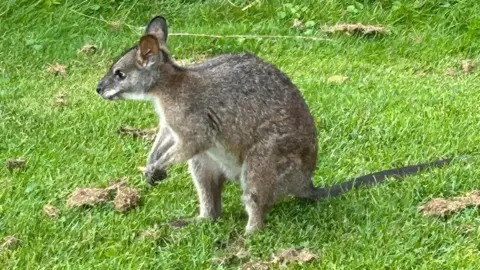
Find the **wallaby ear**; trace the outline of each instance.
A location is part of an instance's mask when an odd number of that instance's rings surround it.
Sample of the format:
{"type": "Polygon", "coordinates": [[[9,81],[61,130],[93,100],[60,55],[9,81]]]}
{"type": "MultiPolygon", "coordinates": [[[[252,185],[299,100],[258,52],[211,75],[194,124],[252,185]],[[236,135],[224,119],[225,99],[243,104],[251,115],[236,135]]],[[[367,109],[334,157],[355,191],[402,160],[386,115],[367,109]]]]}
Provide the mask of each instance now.
{"type": "Polygon", "coordinates": [[[151,20],[146,29],[146,34],[149,34],[155,36],[158,40],[159,44],[162,45],[166,44],[168,35],[168,30],[167,23],[165,18],[161,16],[156,16],[151,20]]]}
{"type": "Polygon", "coordinates": [[[158,55],[160,50],[158,42],[156,37],[152,35],[143,35],[139,42],[137,50],[137,60],[139,64],[145,67],[149,65],[154,63],[158,55]]]}

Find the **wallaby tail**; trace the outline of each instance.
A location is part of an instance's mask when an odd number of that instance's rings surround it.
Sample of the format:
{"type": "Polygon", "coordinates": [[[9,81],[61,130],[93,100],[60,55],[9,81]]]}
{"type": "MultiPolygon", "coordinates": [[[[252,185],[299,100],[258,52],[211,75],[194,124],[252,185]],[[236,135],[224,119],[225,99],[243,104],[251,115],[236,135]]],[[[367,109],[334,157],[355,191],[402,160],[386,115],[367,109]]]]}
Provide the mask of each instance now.
{"type": "MultiPolygon", "coordinates": [[[[423,170],[430,168],[441,167],[451,162],[454,158],[448,158],[431,162],[391,169],[373,173],[348,180],[339,184],[333,185],[329,187],[321,188],[323,187],[317,187],[316,190],[315,199],[321,199],[339,196],[346,192],[359,187],[362,186],[374,185],[382,183],[387,178],[401,179],[406,176],[415,174],[423,170]]],[[[468,156],[459,156],[461,159],[468,156]]]]}

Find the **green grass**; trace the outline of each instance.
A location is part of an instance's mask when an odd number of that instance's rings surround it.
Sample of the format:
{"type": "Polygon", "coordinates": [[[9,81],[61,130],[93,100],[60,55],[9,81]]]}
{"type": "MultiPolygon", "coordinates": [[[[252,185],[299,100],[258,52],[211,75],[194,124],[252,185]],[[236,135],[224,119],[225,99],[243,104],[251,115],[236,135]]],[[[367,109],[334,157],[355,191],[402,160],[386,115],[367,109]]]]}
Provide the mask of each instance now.
{"type": "MultiPolygon", "coordinates": [[[[138,102],[106,102],[95,93],[95,86],[116,56],[137,41],[143,27],[153,15],[162,14],[168,18],[171,33],[312,35],[332,39],[328,41],[285,39],[223,39],[171,36],[169,42],[171,52],[178,59],[204,54],[211,56],[228,52],[250,51],[273,63],[288,74],[301,90],[318,122],[320,149],[315,184],[330,185],[358,175],[393,167],[467,153],[473,154],[466,162],[458,161],[444,168],[428,171],[399,182],[391,181],[384,185],[352,191],[341,197],[310,204],[291,199],[280,202],[268,215],[266,229],[246,240],[246,246],[255,257],[266,259],[273,253],[287,247],[304,246],[321,255],[320,259],[302,267],[316,269],[476,269],[480,258],[480,218],[477,209],[467,209],[447,219],[423,217],[416,207],[434,197],[458,195],[478,188],[480,172],[478,152],[480,141],[479,72],[446,76],[443,71],[449,66],[459,69],[462,59],[480,60],[480,3],[474,0],[376,1],[293,1],[291,6],[282,5],[282,1],[260,1],[245,11],[225,1],[57,1],[5,0],[0,5],[0,161],[22,156],[28,159],[26,169],[10,173],[4,166],[0,170],[0,237],[14,235],[22,242],[18,248],[0,251],[0,269],[151,269],[238,268],[240,262],[220,266],[212,260],[222,251],[222,243],[230,244],[243,234],[246,217],[240,198],[240,187],[229,182],[224,193],[224,214],[218,222],[193,224],[181,229],[173,229],[166,224],[176,218],[196,215],[198,211],[196,192],[184,164],[170,169],[169,179],[155,188],[150,188],[135,167],[144,165],[150,144],[115,134],[120,126],[154,127],[158,121],[150,104],[138,102]],[[116,213],[110,204],[89,209],[67,209],[65,199],[78,186],[104,186],[118,177],[127,177],[129,184],[141,189],[141,206],[128,214],[116,213]],[[339,22],[383,24],[391,30],[388,36],[373,38],[341,35],[325,36],[317,27],[339,22]],[[44,68],[55,61],[69,67],[67,77],[51,75],[44,68]],[[51,221],[41,209],[47,202],[61,209],[60,218],[51,221]],[[291,28],[293,18],[316,23],[307,33],[291,28]],[[77,50],[90,40],[100,48],[94,55],[79,54],[77,50]],[[68,105],[62,109],[51,105],[57,92],[67,93],[68,105]],[[159,233],[155,239],[137,240],[140,233],[154,226],[159,233]],[[343,84],[326,83],[330,75],[345,75],[351,78],[343,84]],[[124,21],[120,28],[114,30],[107,22],[124,21]]],[[[245,7],[249,2],[234,0],[234,4],[245,7]]]]}

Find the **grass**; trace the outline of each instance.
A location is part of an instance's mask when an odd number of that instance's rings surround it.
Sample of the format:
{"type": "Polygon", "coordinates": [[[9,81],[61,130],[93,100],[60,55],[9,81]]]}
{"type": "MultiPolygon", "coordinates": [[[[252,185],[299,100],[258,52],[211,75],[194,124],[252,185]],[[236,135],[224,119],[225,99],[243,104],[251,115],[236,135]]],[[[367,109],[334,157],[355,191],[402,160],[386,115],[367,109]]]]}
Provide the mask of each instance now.
{"type": "Polygon", "coordinates": [[[308,35],[332,39],[328,41],[285,39],[222,39],[171,36],[168,44],[176,59],[189,58],[202,54],[210,56],[228,52],[250,51],[273,63],[288,74],[301,90],[318,124],[320,148],[315,184],[328,185],[362,174],[393,167],[467,153],[473,156],[465,162],[457,161],[445,168],[427,171],[400,182],[391,181],[384,185],[352,191],[341,197],[308,204],[292,199],[283,200],[269,213],[266,229],[246,240],[246,246],[254,256],[265,259],[278,250],[294,246],[303,246],[321,255],[320,259],[300,267],[316,269],[476,269],[480,258],[480,221],[477,209],[467,209],[447,219],[423,217],[416,207],[434,197],[458,195],[477,188],[480,174],[478,147],[480,143],[479,72],[446,76],[443,69],[458,66],[464,58],[479,60],[480,4],[475,0],[375,1],[292,1],[288,6],[277,0],[261,1],[242,11],[252,1],[226,1],[44,1],[7,0],[0,3],[0,162],[15,157],[27,157],[27,169],[12,172],[0,167],[0,237],[14,234],[21,242],[18,248],[0,251],[0,269],[151,269],[237,268],[241,262],[219,265],[212,259],[244,232],[246,217],[240,199],[240,187],[229,182],[224,193],[224,214],[217,223],[205,222],[175,230],[165,224],[177,218],[196,215],[198,208],[196,194],[185,166],[180,164],[170,170],[169,179],[155,188],[150,188],[135,167],[144,165],[150,144],[115,134],[120,126],[154,127],[158,121],[150,104],[138,102],[106,102],[95,94],[95,86],[115,57],[138,40],[142,28],[153,15],[162,14],[169,20],[171,33],[294,35],[308,35]],[[111,205],[85,209],[66,209],[66,197],[78,186],[104,186],[118,177],[128,177],[128,182],[141,190],[142,200],[139,208],[126,214],[115,213],[111,205]],[[340,22],[384,24],[392,31],[384,37],[370,38],[342,35],[326,36],[317,28],[340,22]],[[46,65],[57,62],[67,66],[67,76],[54,76],[46,71],[46,65]],[[41,209],[47,202],[61,209],[60,218],[51,221],[41,209]],[[293,18],[315,23],[305,33],[291,27],[293,18]],[[61,108],[52,105],[57,92],[67,93],[68,106],[61,108]],[[77,53],[89,40],[99,47],[96,54],[77,53]],[[326,83],[331,75],[345,75],[350,79],[343,84],[326,83]],[[157,236],[140,242],[138,235],[150,228],[155,228],[157,236]],[[112,28],[109,22],[121,22],[119,28],[112,28]]]}

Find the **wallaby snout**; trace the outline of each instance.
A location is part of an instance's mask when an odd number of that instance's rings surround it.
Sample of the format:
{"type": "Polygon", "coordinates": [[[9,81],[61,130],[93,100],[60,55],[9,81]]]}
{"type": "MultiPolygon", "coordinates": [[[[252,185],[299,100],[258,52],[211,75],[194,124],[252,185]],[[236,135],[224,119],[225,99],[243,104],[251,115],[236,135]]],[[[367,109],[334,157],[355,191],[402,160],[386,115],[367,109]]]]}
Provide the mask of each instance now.
{"type": "Polygon", "coordinates": [[[112,100],[121,99],[121,93],[123,92],[119,86],[112,77],[109,72],[107,75],[100,80],[96,87],[96,92],[104,99],[108,100],[112,100]]]}
{"type": "Polygon", "coordinates": [[[96,91],[98,95],[100,95],[103,99],[112,100],[114,96],[106,94],[107,91],[108,93],[108,84],[109,83],[105,82],[105,78],[104,76],[98,83],[96,87],[96,91]]]}
{"type": "Polygon", "coordinates": [[[101,95],[101,94],[103,91],[103,80],[101,81],[97,84],[96,91],[97,93],[101,95]]]}

